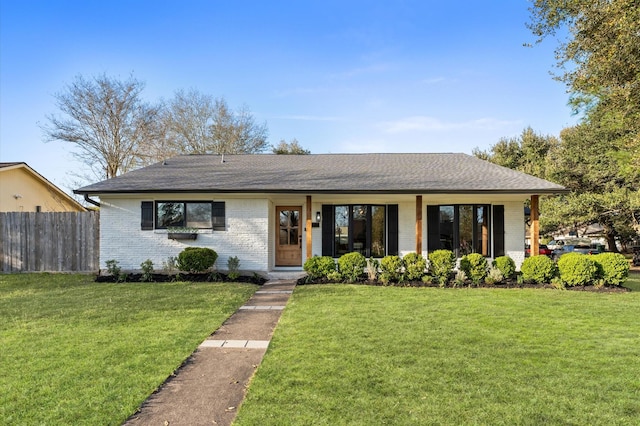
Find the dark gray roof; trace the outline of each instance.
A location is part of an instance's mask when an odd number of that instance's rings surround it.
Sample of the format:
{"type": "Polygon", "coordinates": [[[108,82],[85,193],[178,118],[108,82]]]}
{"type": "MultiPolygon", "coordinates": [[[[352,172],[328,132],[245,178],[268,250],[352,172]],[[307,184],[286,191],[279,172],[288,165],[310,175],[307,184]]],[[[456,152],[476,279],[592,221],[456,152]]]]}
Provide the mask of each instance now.
{"type": "Polygon", "coordinates": [[[332,154],[286,155],[261,154],[253,155],[224,155],[224,163],[221,155],[183,155],[97,183],[75,190],[79,194],[142,193],[164,192],[209,193],[414,193],[459,193],[492,192],[537,194],[566,192],[565,188],[554,183],[484,161],[469,155],[457,153],[425,153],[403,154],[385,153],[381,154],[332,154]]]}

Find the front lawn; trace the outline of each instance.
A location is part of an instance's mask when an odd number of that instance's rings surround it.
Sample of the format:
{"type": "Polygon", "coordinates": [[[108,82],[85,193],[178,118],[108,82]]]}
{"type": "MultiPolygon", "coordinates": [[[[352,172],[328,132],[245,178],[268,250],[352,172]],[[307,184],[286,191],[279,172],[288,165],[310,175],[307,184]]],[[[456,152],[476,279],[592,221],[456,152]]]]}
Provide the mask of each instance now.
{"type": "Polygon", "coordinates": [[[0,417],[2,424],[121,424],[196,348],[200,343],[253,294],[257,286],[247,284],[161,283],[96,284],[92,277],[80,275],[20,274],[16,275],[0,275],[0,366],[0,417]]]}
{"type": "Polygon", "coordinates": [[[294,425],[451,424],[513,425],[566,424],[636,425],[640,416],[640,292],[618,293],[600,293],[523,289],[514,290],[406,288],[347,285],[316,285],[297,287],[280,321],[269,349],[252,382],[237,419],[237,425],[294,425]]]}

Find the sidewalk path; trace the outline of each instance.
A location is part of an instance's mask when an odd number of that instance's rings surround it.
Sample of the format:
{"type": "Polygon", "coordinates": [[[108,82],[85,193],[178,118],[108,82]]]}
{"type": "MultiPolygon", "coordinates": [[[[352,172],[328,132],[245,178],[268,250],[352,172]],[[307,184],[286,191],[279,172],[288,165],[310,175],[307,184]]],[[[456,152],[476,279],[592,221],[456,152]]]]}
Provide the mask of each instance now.
{"type": "Polygon", "coordinates": [[[235,417],[239,406],[243,399],[249,382],[265,353],[274,330],[285,306],[295,286],[295,280],[274,280],[266,283],[235,313],[217,330],[202,343],[179,370],[142,404],[140,411],[129,418],[124,424],[128,426],[135,425],[167,425],[171,426],[186,425],[230,425],[235,417]]]}

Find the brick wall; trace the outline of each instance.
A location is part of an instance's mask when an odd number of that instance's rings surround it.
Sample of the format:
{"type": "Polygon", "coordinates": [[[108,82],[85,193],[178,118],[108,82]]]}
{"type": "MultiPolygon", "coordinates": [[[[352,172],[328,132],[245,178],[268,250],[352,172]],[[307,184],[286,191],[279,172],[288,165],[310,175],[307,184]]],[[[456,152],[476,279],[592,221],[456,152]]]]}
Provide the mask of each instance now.
{"type": "MultiPolygon", "coordinates": [[[[201,230],[195,241],[188,241],[168,239],[166,230],[158,230],[144,231],[140,230],[141,214],[141,199],[121,199],[104,197],[101,201],[101,228],[100,266],[104,269],[106,260],[116,259],[124,270],[139,270],[141,263],[147,259],[151,259],[156,270],[160,270],[164,261],[171,256],[176,256],[187,246],[209,247],[215,250],[219,256],[216,265],[219,270],[226,270],[228,257],[238,256],[240,263],[240,269],[246,271],[265,271],[269,269],[268,245],[269,241],[268,231],[269,227],[269,204],[267,200],[246,199],[216,200],[226,202],[226,231],[201,230]]],[[[157,199],[169,199],[165,196],[157,199]]]]}

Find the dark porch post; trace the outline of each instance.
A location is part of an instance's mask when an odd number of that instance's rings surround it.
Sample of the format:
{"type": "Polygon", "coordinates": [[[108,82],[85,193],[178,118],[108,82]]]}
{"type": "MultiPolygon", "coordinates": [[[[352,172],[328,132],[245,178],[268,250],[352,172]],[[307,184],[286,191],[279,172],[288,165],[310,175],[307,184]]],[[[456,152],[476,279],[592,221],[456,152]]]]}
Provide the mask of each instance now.
{"type": "Polygon", "coordinates": [[[532,256],[539,255],[539,195],[532,195],[531,197],[530,218],[531,222],[530,231],[530,255],[532,256]]]}

